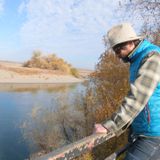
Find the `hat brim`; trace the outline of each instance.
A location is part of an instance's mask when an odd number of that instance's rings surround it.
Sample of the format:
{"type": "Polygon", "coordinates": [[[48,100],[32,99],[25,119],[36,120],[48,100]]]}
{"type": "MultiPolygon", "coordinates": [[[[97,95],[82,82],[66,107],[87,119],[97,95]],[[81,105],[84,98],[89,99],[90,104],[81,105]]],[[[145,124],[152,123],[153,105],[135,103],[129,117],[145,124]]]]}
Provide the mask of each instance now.
{"type": "Polygon", "coordinates": [[[118,42],[117,42],[111,46],[109,47],[112,48],[117,45],[123,43],[128,42],[134,40],[139,40],[137,39],[143,40],[144,38],[144,36],[136,36],[138,37],[133,37],[128,39],[122,40],[118,42]]]}

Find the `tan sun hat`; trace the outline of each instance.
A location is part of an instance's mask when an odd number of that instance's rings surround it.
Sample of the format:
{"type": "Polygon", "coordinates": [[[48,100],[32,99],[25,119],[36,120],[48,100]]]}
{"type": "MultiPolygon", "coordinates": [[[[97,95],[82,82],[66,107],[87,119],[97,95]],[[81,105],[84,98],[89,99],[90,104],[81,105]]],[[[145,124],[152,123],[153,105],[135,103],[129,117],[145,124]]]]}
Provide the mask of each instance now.
{"type": "Polygon", "coordinates": [[[123,23],[119,25],[117,25],[115,26],[110,29],[107,34],[108,39],[111,47],[113,47],[118,44],[129,41],[138,39],[142,39],[142,36],[137,36],[135,32],[130,23],[123,23]]]}

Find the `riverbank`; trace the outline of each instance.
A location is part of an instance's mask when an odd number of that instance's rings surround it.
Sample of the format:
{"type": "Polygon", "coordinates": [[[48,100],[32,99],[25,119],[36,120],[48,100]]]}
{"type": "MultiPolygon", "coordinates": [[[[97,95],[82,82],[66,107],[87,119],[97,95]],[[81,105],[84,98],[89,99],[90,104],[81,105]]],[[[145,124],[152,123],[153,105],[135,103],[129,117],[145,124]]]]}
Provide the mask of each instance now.
{"type": "Polygon", "coordinates": [[[78,69],[78,70],[80,74],[80,78],[77,78],[71,75],[65,74],[59,71],[48,70],[44,69],[32,68],[23,67],[21,63],[12,62],[4,61],[0,61],[0,82],[1,84],[5,83],[21,83],[28,84],[26,83],[37,84],[43,84],[62,83],[76,83],[83,82],[92,71],[90,70],[78,69]]]}

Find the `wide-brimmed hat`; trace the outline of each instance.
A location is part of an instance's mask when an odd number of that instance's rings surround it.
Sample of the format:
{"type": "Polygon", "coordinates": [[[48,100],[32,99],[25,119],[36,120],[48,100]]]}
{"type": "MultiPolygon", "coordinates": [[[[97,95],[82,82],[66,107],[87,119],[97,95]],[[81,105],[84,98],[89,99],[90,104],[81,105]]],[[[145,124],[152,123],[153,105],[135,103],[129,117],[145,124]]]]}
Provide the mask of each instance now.
{"type": "Polygon", "coordinates": [[[119,25],[117,25],[115,26],[110,29],[107,34],[109,42],[111,47],[113,47],[118,44],[129,41],[134,40],[140,39],[144,38],[141,36],[137,36],[136,33],[132,27],[130,23],[123,23],[119,25]]]}

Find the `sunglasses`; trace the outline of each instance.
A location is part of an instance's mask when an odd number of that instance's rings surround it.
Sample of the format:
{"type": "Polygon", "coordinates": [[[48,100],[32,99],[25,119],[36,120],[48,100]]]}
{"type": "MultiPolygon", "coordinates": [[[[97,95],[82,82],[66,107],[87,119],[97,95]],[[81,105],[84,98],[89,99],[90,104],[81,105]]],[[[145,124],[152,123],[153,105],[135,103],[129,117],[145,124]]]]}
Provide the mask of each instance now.
{"type": "Polygon", "coordinates": [[[122,43],[117,45],[113,47],[113,51],[116,53],[118,53],[122,50],[125,50],[128,43],[129,42],[124,42],[126,43],[122,43]]]}

